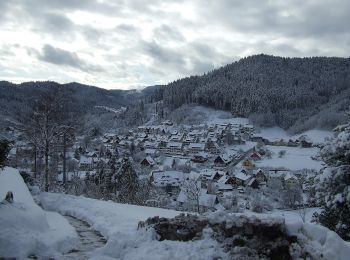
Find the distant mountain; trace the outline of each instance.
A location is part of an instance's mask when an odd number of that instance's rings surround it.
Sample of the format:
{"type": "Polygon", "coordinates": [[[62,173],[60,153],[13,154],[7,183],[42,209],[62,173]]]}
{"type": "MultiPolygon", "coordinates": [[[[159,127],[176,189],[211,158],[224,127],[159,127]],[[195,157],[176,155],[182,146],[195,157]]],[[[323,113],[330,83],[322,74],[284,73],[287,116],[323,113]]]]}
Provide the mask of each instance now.
{"type": "MultiPolygon", "coordinates": [[[[66,84],[61,84],[49,81],[45,82],[27,82],[20,84],[15,84],[5,81],[0,81],[0,133],[6,126],[10,125],[14,122],[17,115],[27,111],[28,107],[30,107],[34,100],[38,99],[42,93],[55,86],[63,86],[68,93],[70,101],[69,108],[83,119],[84,116],[97,114],[96,118],[101,116],[102,109],[97,110],[96,107],[108,107],[111,109],[118,109],[122,107],[127,107],[139,101],[145,95],[143,91],[127,90],[110,90],[102,89],[97,87],[80,84],[75,82],[66,84]]],[[[151,90],[147,90],[148,95],[152,94],[151,90]]]]}
{"type": "Polygon", "coordinates": [[[154,101],[162,101],[171,111],[185,104],[194,103],[228,111],[237,116],[249,117],[255,122],[261,125],[277,125],[283,128],[298,131],[313,127],[332,127],[345,119],[342,113],[350,104],[350,58],[331,58],[323,57],[301,58],[290,58],[276,57],[262,54],[245,58],[201,76],[194,76],[178,80],[156,89],[150,99],[154,101]]]}

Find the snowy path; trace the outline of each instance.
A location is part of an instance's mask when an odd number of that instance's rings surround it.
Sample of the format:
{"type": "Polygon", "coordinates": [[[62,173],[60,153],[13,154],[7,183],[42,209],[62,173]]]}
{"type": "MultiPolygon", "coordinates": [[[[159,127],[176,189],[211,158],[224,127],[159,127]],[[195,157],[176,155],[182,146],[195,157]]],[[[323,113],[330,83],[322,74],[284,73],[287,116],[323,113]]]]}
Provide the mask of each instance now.
{"type": "Polygon", "coordinates": [[[89,259],[89,253],[100,247],[104,246],[107,240],[98,232],[90,227],[90,225],[86,222],[78,219],[67,215],[63,217],[65,217],[69,222],[76,230],[78,234],[80,239],[80,243],[76,247],[76,248],[64,255],[65,259],[89,259]]]}

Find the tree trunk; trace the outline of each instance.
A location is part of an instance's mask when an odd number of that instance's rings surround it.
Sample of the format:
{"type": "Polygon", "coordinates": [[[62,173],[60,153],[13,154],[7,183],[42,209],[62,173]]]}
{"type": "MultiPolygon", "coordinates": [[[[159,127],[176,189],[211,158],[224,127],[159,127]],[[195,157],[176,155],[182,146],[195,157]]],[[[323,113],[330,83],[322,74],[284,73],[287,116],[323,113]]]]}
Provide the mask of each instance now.
{"type": "Polygon", "coordinates": [[[200,212],[200,207],[199,200],[199,196],[197,199],[197,210],[199,214],[200,212]]]}
{"type": "Polygon", "coordinates": [[[49,164],[48,166],[49,160],[49,149],[48,142],[46,142],[45,147],[45,191],[48,192],[49,184],[49,164]]]}
{"type": "Polygon", "coordinates": [[[66,133],[64,133],[63,138],[63,180],[64,188],[66,188],[66,183],[67,179],[66,172],[66,133]]]}
{"type": "Polygon", "coordinates": [[[37,176],[37,147],[38,146],[34,145],[34,177],[36,180],[37,176]]]}

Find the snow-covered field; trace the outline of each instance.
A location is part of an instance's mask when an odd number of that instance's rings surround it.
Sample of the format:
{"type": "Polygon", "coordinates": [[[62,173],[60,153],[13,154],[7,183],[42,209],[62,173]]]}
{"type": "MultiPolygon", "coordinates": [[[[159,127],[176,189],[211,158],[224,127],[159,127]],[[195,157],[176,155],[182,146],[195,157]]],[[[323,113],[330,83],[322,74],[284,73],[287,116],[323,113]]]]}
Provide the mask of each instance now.
{"type": "Polygon", "coordinates": [[[325,130],[313,129],[314,130],[309,130],[301,134],[296,135],[295,137],[297,138],[303,135],[305,135],[314,143],[324,143],[325,139],[328,138],[333,137],[334,133],[335,132],[325,130]]]}
{"type": "Polygon", "coordinates": [[[43,258],[51,256],[58,257],[63,253],[71,250],[79,239],[74,229],[65,218],[58,214],[53,212],[46,212],[39,207],[34,201],[18,170],[7,167],[0,171],[0,202],[4,199],[8,191],[12,191],[14,195],[14,202],[10,204],[3,201],[0,205],[0,257],[9,257],[24,258],[30,255],[35,255],[43,258]]]}
{"type": "Polygon", "coordinates": [[[61,213],[70,215],[86,221],[95,229],[101,232],[108,240],[106,246],[95,251],[94,258],[99,259],[103,259],[109,257],[120,259],[212,259],[216,257],[222,257],[227,256],[217,242],[209,237],[199,241],[188,242],[166,241],[156,241],[156,234],[152,231],[146,232],[137,230],[138,222],[154,216],[167,217],[174,217],[181,212],[156,208],[146,207],[115,203],[110,201],[102,201],[80,197],[55,193],[43,193],[41,196],[41,201],[44,208],[50,210],[55,210],[61,213]]]}
{"type": "Polygon", "coordinates": [[[265,167],[284,168],[292,170],[310,169],[319,170],[323,167],[323,162],[314,160],[310,157],[317,155],[320,149],[316,148],[308,148],[276,146],[266,146],[272,153],[272,159],[265,158],[260,161],[254,162],[257,167],[265,167]],[[281,159],[277,153],[282,150],[286,151],[286,153],[281,159]]]}
{"type": "Polygon", "coordinates": [[[276,126],[277,127],[266,128],[262,128],[259,130],[257,134],[260,135],[265,138],[271,140],[282,139],[286,140],[291,139],[297,139],[301,136],[306,136],[309,141],[316,144],[320,143],[324,143],[326,138],[329,138],[333,136],[333,132],[332,131],[316,129],[309,130],[305,132],[299,134],[293,135],[291,135],[286,131],[281,128],[276,126]]]}

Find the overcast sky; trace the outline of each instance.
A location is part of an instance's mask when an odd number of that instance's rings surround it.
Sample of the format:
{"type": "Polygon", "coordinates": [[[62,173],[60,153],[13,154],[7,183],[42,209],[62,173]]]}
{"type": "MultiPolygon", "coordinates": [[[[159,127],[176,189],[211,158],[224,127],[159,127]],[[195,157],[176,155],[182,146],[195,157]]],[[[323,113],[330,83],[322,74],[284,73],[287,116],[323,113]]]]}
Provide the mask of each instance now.
{"type": "Polygon", "coordinates": [[[284,56],[336,56],[349,57],[350,49],[350,0],[276,0],[272,1],[256,0],[173,0],[9,0],[0,0],[0,80],[19,82],[34,80],[52,80],[63,83],[74,81],[106,88],[132,88],[165,83],[190,75],[200,74],[249,55],[263,53],[284,56]]]}

